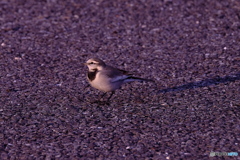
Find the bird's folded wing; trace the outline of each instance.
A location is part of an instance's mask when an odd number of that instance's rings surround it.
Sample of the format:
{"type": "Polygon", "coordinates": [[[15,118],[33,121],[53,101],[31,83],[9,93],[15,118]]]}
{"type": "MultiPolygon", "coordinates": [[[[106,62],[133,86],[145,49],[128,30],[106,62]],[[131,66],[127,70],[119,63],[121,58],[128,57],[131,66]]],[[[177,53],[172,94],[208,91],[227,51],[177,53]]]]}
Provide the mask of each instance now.
{"type": "Polygon", "coordinates": [[[127,75],[118,75],[120,76],[116,76],[111,79],[111,82],[123,81],[127,79],[129,76],[127,75]]]}
{"type": "Polygon", "coordinates": [[[127,71],[120,69],[116,69],[119,71],[123,74],[126,75],[133,75],[131,74],[127,71]]]}
{"type": "Polygon", "coordinates": [[[131,76],[132,75],[126,74],[129,72],[115,68],[108,66],[110,67],[106,68],[106,74],[110,79],[111,77],[111,82],[122,81],[131,76]]]}

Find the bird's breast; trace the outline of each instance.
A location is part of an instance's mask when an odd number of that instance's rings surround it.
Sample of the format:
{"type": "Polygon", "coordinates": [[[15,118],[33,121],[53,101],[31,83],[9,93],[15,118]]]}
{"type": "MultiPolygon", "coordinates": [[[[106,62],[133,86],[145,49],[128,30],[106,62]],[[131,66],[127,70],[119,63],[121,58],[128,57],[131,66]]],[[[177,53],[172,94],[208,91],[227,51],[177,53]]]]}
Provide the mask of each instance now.
{"type": "Polygon", "coordinates": [[[117,82],[113,82],[110,80],[112,79],[107,76],[103,75],[99,72],[94,76],[96,76],[94,80],[90,81],[90,78],[89,81],[92,87],[96,88],[97,89],[102,91],[107,92],[113,91],[120,88],[122,84],[122,82],[121,81],[117,82]]]}

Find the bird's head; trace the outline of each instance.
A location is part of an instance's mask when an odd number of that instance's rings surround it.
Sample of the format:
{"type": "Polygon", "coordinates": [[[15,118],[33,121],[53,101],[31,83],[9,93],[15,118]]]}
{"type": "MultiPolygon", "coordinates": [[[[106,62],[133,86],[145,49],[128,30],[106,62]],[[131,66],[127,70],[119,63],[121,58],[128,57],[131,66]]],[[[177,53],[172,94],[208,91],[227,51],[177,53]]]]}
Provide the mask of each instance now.
{"type": "Polygon", "coordinates": [[[92,58],[90,59],[84,64],[88,66],[89,70],[90,71],[94,71],[98,70],[98,71],[105,67],[106,65],[103,61],[97,58],[92,58]]]}

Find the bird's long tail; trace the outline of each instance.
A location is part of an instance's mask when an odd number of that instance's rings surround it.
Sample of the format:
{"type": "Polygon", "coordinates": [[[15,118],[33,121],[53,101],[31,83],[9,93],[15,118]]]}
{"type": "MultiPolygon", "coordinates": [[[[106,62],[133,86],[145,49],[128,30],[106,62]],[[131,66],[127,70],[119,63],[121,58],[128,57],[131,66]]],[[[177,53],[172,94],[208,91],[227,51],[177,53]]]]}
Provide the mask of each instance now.
{"type": "Polygon", "coordinates": [[[123,81],[128,82],[137,81],[141,81],[154,82],[154,81],[150,79],[147,79],[136,77],[131,76],[127,78],[123,81]]]}

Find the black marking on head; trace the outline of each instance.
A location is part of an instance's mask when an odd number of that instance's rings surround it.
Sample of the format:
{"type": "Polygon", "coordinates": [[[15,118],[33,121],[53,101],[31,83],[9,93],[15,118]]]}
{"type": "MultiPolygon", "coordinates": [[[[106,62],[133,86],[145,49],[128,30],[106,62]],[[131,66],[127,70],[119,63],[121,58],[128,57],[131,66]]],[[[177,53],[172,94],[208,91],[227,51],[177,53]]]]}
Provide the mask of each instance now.
{"type": "Polygon", "coordinates": [[[97,70],[96,68],[94,71],[89,71],[87,75],[89,80],[92,81],[94,80],[98,71],[97,70]]]}
{"type": "Polygon", "coordinates": [[[93,61],[87,64],[91,65],[94,64],[100,64],[97,62],[93,61]]]}
{"type": "Polygon", "coordinates": [[[97,58],[94,58],[87,60],[91,62],[88,62],[88,65],[94,64],[104,66],[106,66],[104,62],[101,60],[97,58]]]}

